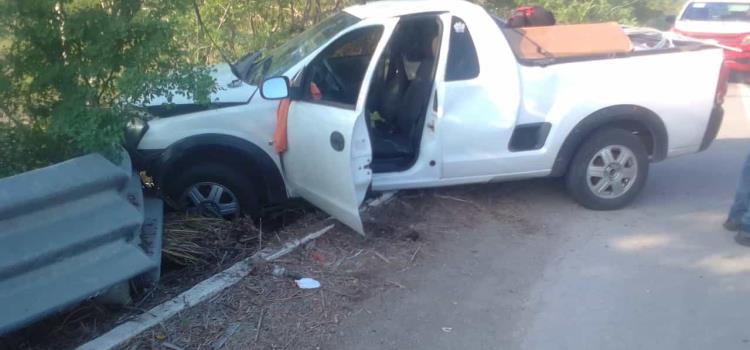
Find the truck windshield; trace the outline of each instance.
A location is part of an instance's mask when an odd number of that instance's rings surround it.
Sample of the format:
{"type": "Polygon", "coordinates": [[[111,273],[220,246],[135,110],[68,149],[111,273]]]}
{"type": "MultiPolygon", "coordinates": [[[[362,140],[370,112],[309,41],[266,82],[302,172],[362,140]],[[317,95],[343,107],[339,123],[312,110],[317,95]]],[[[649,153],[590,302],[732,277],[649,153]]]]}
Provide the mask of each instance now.
{"type": "Polygon", "coordinates": [[[731,21],[750,22],[750,3],[707,2],[694,2],[689,5],[682,16],[682,20],[701,21],[731,21]]]}
{"type": "Polygon", "coordinates": [[[248,55],[234,66],[245,67],[244,71],[240,70],[238,74],[240,78],[251,84],[259,85],[263,79],[283,74],[294,65],[331,39],[338,33],[350,26],[360,21],[360,19],[344,11],[328,18],[286,42],[282,45],[270,50],[262,51],[258,54],[248,55]],[[242,62],[247,59],[253,62],[242,62]]]}

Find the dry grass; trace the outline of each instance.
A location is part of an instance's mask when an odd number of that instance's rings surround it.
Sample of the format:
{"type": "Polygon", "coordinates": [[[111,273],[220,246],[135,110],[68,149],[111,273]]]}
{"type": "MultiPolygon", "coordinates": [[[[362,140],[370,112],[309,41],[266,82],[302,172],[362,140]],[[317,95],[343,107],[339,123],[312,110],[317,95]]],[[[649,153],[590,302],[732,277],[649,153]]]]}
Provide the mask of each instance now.
{"type": "Polygon", "coordinates": [[[250,219],[243,218],[232,221],[227,221],[222,219],[190,216],[182,214],[170,214],[165,220],[163,255],[164,260],[181,266],[204,265],[213,264],[225,261],[230,255],[235,255],[253,250],[257,246],[260,236],[260,232],[250,219]]]}

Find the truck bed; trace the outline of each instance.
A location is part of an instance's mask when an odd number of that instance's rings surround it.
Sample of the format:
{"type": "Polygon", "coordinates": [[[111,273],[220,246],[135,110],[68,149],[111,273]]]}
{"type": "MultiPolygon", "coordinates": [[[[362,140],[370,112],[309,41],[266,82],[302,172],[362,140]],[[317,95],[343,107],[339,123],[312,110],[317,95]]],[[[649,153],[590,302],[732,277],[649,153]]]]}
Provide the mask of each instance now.
{"type": "Polygon", "coordinates": [[[523,95],[518,124],[548,122],[561,130],[552,130],[550,143],[560,145],[564,138],[585,117],[612,106],[630,106],[645,109],[663,121],[669,135],[667,157],[691,153],[699,151],[715,104],[716,91],[723,59],[722,49],[701,46],[700,48],[687,50],[682,47],[630,52],[622,54],[563,58],[520,62],[519,70],[523,95]]]}
{"type": "Polygon", "coordinates": [[[702,42],[674,36],[654,29],[623,27],[614,22],[606,23],[567,25],[560,25],[544,27],[516,28],[503,28],[502,31],[520,64],[531,66],[544,66],[552,64],[658,54],[708,49],[715,48],[702,42]]]}

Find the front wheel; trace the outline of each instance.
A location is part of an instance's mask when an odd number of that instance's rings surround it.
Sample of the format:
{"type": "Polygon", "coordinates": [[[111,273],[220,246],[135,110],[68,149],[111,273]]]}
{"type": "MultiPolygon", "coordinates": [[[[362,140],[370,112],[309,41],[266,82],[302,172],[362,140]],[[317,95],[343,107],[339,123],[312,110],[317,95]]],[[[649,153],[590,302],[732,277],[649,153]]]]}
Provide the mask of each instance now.
{"type": "Polygon", "coordinates": [[[604,129],[596,133],[583,143],[573,159],[566,178],[567,188],[573,198],[586,208],[597,210],[615,210],[624,207],[633,201],[645,184],[649,169],[649,160],[647,152],[639,137],[628,131],[621,129],[604,129]]]}
{"type": "Polygon", "coordinates": [[[232,219],[245,215],[256,216],[259,210],[259,201],[250,177],[232,167],[216,163],[196,164],[187,169],[175,179],[167,188],[167,193],[177,210],[181,210],[207,216],[222,217],[228,219],[232,219]]]}

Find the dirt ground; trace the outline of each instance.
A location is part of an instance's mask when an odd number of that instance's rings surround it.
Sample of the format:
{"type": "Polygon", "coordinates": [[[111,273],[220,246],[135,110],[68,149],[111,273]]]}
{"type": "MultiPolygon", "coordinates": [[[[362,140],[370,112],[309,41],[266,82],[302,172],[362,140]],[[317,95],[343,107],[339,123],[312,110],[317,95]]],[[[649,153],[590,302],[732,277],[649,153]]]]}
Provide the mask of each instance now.
{"type": "MultiPolygon", "coordinates": [[[[372,298],[387,299],[391,293],[410,289],[412,274],[441,257],[436,244],[479,221],[500,220],[520,235],[532,234],[542,229],[514,214],[526,208],[511,195],[506,195],[506,201],[514,202],[509,212],[489,213],[479,201],[492,200],[500,192],[514,190],[495,186],[489,193],[486,188],[472,187],[438,191],[419,191],[403,192],[384,206],[368,211],[365,221],[369,237],[362,237],[340,225],[324,236],[276,262],[257,268],[252,275],[208,301],[182,313],[160,326],[146,332],[125,347],[131,349],[315,349],[331,339],[348,320],[359,315],[372,313],[365,303],[372,298]],[[320,289],[300,290],[293,280],[301,277],[315,278],[323,285],[320,289]]],[[[317,228],[309,227],[309,233],[317,228]]]]}
{"type": "MultiPolygon", "coordinates": [[[[470,222],[485,220],[486,212],[473,200],[462,199],[465,195],[482,196],[482,188],[470,187],[445,191],[417,191],[403,192],[386,204],[363,213],[368,237],[362,237],[340,224],[322,237],[275,262],[257,266],[250,276],[211,299],[146,332],[129,343],[123,349],[299,349],[316,348],[332,337],[347,319],[372,312],[363,303],[373,297],[386,298],[394,291],[409,289],[411,272],[438,256],[434,243],[442,241],[448,235],[470,226],[470,222]],[[302,277],[314,278],[323,285],[320,289],[300,290],[293,280],[302,277]]],[[[175,295],[201,280],[252,254],[262,246],[279,246],[283,241],[304,235],[335,222],[319,211],[301,209],[282,219],[294,223],[280,222],[260,239],[257,229],[241,225],[214,225],[195,227],[182,218],[171,218],[172,231],[183,237],[172,246],[167,242],[165,258],[167,270],[158,288],[146,294],[138,295],[133,305],[123,308],[111,307],[96,301],[89,301],[71,310],[25,329],[0,343],[0,349],[61,349],[72,348],[175,295]],[[209,235],[211,239],[189,240],[198,230],[229,231],[209,235]],[[193,262],[183,253],[192,253],[207,260],[200,263],[193,262]],[[176,263],[195,263],[188,268],[176,268],[176,263]],[[213,253],[205,247],[217,247],[213,253]]],[[[494,213],[491,218],[505,221],[526,235],[538,229],[510,213],[494,213]]]]}
{"type": "MultiPolygon", "coordinates": [[[[364,215],[368,237],[362,237],[340,224],[320,238],[273,263],[257,267],[250,276],[209,300],[142,334],[122,348],[130,349],[328,349],[326,344],[346,334],[356,320],[371,317],[377,308],[402,294],[415,295],[415,282],[423,274],[446,269],[445,263],[461,268],[470,268],[476,261],[457,261],[445,259],[446,249],[477,239],[461,234],[471,234],[478,224],[492,225],[505,233],[508,243],[544,232],[545,227],[530,221],[523,214],[532,209],[532,205],[523,201],[523,192],[528,183],[523,183],[520,187],[514,184],[464,187],[438,190],[404,191],[386,204],[369,210],[364,215]],[[301,277],[315,278],[323,285],[320,289],[300,290],[293,280],[301,277]]],[[[169,297],[248,254],[236,254],[212,258],[213,265],[188,273],[167,274],[159,290],[126,310],[111,309],[95,302],[87,303],[70,312],[24,331],[24,341],[6,349],[60,349],[71,348],[169,297]],[[39,334],[46,334],[40,341],[39,334]]],[[[281,236],[270,234],[265,237],[267,245],[278,245],[282,241],[315,231],[334,222],[319,212],[308,212],[280,232],[281,236]]],[[[468,253],[478,258],[478,251],[473,250],[468,253]]],[[[554,188],[554,181],[545,181],[554,188]]],[[[258,237],[242,236],[249,240],[258,237]]],[[[258,249],[251,245],[244,249],[258,249]]]]}
{"type": "MultiPolygon", "coordinates": [[[[361,302],[374,296],[387,294],[389,290],[406,287],[392,277],[406,272],[418,263],[422,255],[429,254],[429,246],[418,229],[423,208],[417,208],[419,201],[399,198],[382,207],[368,212],[370,223],[366,227],[371,236],[363,237],[340,225],[320,238],[302,247],[293,253],[274,262],[256,267],[251,276],[206,302],[182,313],[160,326],[146,332],[123,348],[129,349],[313,349],[332,334],[340,323],[353,315],[370,311],[360,306],[361,302]],[[300,290],[293,280],[304,277],[313,278],[321,283],[321,289],[300,290]],[[406,223],[416,223],[413,227],[406,223]]],[[[308,227],[309,233],[332,222],[324,221],[308,227]]]]}

